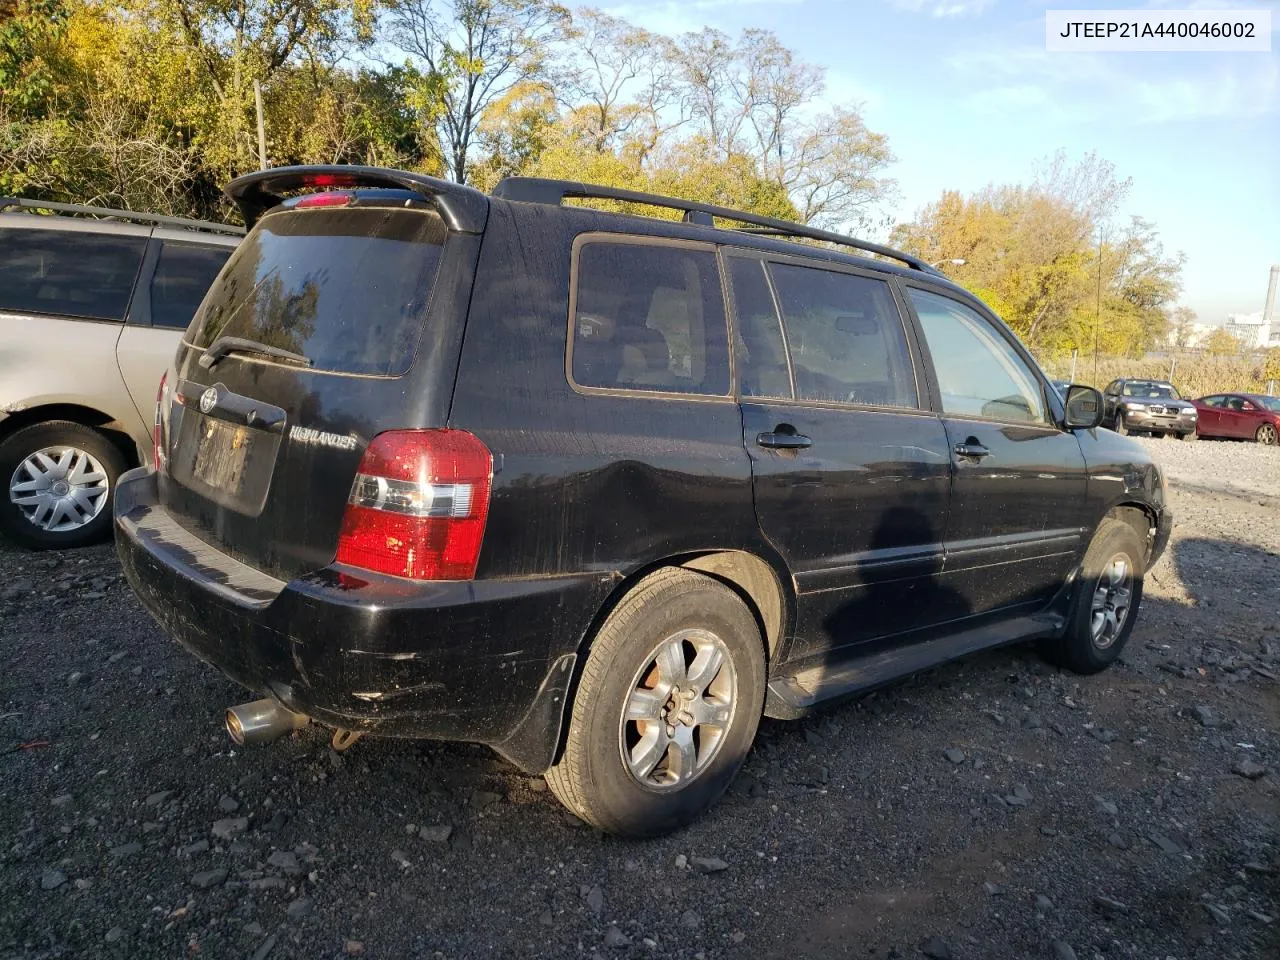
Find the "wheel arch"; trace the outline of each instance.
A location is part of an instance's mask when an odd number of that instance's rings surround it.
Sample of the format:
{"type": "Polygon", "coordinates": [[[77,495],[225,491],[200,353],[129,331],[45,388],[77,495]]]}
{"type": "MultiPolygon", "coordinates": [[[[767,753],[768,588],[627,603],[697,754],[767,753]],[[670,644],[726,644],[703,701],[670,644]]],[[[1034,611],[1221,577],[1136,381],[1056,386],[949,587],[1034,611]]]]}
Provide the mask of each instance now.
{"type": "Polygon", "coordinates": [[[1148,504],[1138,501],[1126,501],[1112,506],[1105,515],[1103,519],[1110,518],[1120,520],[1131,527],[1145,548],[1147,555],[1145,559],[1149,563],[1154,549],[1159,525],[1159,516],[1155,509],[1148,504]]]}
{"type": "Polygon", "coordinates": [[[129,467],[140,466],[144,461],[144,457],[125,425],[116,418],[94,407],[82,404],[64,402],[43,404],[12,411],[0,421],[0,444],[23,428],[51,421],[70,421],[99,431],[119,450],[129,467]]]}
{"type": "Polygon", "coordinates": [[[637,568],[616,582],[590,623],[578,645],[576,660],[560,713],[560,723],[552,763],[559,760],[565,745],[583,668],[599,630],[621,601],[645,578],[663,568],[682,568],[705,574],[729,588],[745,602],[760,626],[766,661],[766,671],[784,649],[783,643],[795,618],[795,593],[793,580],[756,553],[736,548],[706,550],[668,556],[637,568]]]}

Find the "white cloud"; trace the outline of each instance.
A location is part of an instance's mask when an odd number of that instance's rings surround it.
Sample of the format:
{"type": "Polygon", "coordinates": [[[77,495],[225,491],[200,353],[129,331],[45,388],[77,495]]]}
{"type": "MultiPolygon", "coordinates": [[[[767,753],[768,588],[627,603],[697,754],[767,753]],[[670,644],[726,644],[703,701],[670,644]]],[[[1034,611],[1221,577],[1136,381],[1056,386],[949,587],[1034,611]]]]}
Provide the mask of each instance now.
{"type": "Polygon", "coordinates": [[[893,6],[899,9],[913,13],[926,13],[936,18],[975,16],[980,14],[994,4],[995,0],[890,0],[893,6]]]}
{"type": "Polygon", "coordinates": [[[1147,54],[1119,55],[1115,54],[1051,53],[1033,46],[1017,46],[1001,50],[982,49],[953,56],[948,63],[962,79],[971,81],[971,91],[964,100],[969,109],[984,114],[1017,112],[1024,109],[1047,113],[1060,122],[1092,122],[1107,117],[1123,117],[1137,124],[1258,117],[1280,111],[1280,63],[1276,59],[1248,57],[1205,61],[1202,54],[1191,54],[1174,69],[1153,70],[1147,54]]]}

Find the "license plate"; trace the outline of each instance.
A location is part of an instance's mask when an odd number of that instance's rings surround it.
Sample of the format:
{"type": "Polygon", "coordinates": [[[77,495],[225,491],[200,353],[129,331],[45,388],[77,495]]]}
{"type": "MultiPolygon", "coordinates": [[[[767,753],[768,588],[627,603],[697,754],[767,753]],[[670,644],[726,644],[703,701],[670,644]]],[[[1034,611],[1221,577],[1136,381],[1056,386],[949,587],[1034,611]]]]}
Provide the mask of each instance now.
{"type": "Polygon", "coordinates": [[[239,426],[204,416],[199,427],[199,434],[193,469],[193,477],[210,486],[234,495],[240,491],[244,483],[247,462],[253,443],[253,435],[247,427],[239,426]]]}

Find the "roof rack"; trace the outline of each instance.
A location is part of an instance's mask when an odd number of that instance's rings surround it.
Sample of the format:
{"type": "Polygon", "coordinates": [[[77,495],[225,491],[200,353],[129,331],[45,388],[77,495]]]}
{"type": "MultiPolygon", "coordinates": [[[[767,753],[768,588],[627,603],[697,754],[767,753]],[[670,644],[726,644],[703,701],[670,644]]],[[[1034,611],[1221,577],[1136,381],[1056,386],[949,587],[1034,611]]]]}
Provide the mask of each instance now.
{"type": "Polygon", "coordinates": [[[893,248],[792,222],[716,205],[630,190],[570,181],[539,178],[509,177],[500,182],[492,192],[493,196],[509,200],[555,205],[560,205],[565,198],[605,199],[637,203],[682,211],[684,222],[714,227],[714,217],[751,225],[738,231],[757,235],[820,240],[899,261],[916,270],[938,276],[943,274],[919,258],[893,248]]]}
{"type": "Polygon", "coordinates": [[[141,213],[93,206],[61,203],[18,198],[0,197],[0,212],[12,207],[45,210],[62,213],[90,215],[96,217],[123,220],[133,222],[239,236],[244,234],[244,229],[235,225],[153,214],[141,213]]]}

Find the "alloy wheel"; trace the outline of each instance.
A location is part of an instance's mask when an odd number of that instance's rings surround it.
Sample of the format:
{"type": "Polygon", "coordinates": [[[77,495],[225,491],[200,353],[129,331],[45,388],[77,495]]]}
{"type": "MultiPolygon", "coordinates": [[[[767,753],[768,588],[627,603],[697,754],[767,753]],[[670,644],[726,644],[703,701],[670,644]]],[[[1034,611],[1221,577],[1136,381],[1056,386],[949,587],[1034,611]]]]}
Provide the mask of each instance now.
{"type": "Polygon", "coordinates": [[[1264,424],[1258,428],[1256,436],[1258,442],[1265,445],[1276,445],[1278,440],[1277,428],[1272,424],[1264,424]]]}
{"type": "Polygon", "coordinates": [[[1091,605],[1091,633],[1094,646],[1101,650],[1110,647],[1118,638],[1129,615],[1133,587],[1131,570],[1128,558],[1125,554],[1117,554],[1107,564],[1097,582],[1091,605]]]}
{"type": "Polygon", "coordinates": [[[619,742],[622,759],[631,776],[645,788],[662,791],[683,788],[708,767],[720,749],[733,721],[738,695],[736,674],[728,648],[716,634],[704,629],[685,629],[665,639],[651,652],[634,678],[621,716],[619,742]]]}

